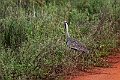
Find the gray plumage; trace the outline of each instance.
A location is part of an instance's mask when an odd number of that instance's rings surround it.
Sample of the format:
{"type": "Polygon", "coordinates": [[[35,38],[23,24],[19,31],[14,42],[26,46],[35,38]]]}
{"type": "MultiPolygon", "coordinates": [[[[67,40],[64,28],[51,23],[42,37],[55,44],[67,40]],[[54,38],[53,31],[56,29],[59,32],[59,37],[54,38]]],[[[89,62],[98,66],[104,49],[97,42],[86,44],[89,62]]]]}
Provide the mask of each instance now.
{"type": "Polygon", "coordinates": [[[66,44],[68,45],[73,49],[84,52],[88,54],[89,52],[90,51],[86,48],[87,47],[83,45],[83,43],[78,40],[74,39],[76,38],[72,38],[69,36],[68,29],[68,23],[65,21],[61,23],[64,25],[64,26],[66,30],[66,44]]]}

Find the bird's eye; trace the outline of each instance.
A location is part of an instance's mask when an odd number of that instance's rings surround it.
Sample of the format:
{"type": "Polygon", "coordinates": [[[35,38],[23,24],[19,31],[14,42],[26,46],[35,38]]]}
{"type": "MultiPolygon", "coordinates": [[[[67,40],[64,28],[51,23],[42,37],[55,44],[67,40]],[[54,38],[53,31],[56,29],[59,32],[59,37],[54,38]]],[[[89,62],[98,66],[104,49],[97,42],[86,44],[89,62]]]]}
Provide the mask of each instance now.
{"type": "Polygon", "coordinates": [[[68,24],[68,22],[65,22],[65,24],[68,24]]]}

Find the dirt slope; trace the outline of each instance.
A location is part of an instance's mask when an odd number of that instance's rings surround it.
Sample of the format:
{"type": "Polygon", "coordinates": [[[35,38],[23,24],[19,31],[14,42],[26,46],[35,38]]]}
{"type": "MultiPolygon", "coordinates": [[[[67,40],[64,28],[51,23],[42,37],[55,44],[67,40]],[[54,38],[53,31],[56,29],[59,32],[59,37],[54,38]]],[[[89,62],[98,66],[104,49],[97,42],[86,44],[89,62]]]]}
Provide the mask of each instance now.
{"type": "Polygon", "coordinates": [[[118,53],[115,54],[117,55],[111,55],[107,58],[109,62],[112,66],[109,68],[104,68],[96,67],[90,70],[90,73],[84,72],[78,72],[76,76],[71,76],[67,79],[70,80],[120,80],[120,52],[118,53]]]}

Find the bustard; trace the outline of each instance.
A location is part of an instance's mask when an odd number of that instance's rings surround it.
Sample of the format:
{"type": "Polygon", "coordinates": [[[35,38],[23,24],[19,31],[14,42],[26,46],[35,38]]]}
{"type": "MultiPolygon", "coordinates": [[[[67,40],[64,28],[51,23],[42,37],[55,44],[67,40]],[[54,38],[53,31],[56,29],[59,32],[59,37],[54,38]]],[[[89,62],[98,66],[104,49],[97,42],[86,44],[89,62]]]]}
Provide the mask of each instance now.
{"type": "Polygon", "coordinates": [[[68,29],[68,25],[67,21],[63,21],[62,23],[64,26],[66,30],[66,44],[68,45],[73,49],[84,52],[88,54],[89,52],[90,51],[86,48],[87,47],[83,45],[83,43],[78,40],[74,39],[76,38],[72,38],[69,36],[68,29]]]}

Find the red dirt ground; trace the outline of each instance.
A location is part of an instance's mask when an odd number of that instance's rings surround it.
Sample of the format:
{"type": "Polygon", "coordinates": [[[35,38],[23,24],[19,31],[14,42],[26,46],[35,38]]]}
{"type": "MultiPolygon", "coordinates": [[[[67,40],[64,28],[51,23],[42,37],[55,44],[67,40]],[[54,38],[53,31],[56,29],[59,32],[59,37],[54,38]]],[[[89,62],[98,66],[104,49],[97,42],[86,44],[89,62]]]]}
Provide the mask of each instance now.
{"type": "Polygon", "coordinates": [[[89,73],[87,72],[81,72],[81,71],[76,73],[75,76],[71,76],[67,77],[67,80],[120,80],[120,52],[116,52],[118,53],[114,53],[117,55],[111,55],[107,57],[109,64],[111,64],[111,67],[108,68],[96,67],[92,69],[91,68],[89,73]]]}

